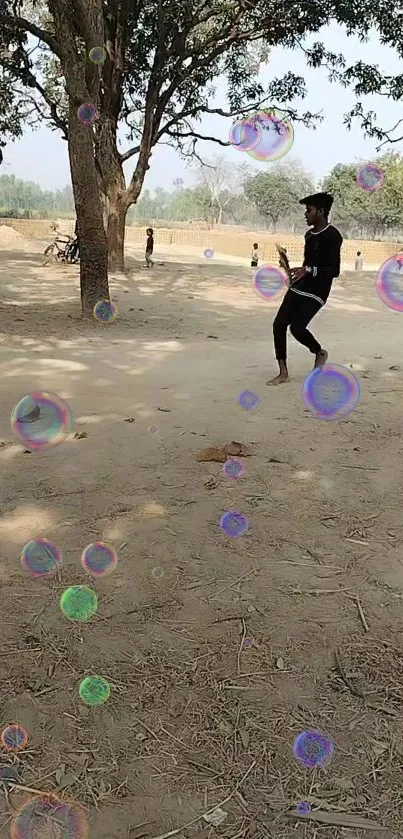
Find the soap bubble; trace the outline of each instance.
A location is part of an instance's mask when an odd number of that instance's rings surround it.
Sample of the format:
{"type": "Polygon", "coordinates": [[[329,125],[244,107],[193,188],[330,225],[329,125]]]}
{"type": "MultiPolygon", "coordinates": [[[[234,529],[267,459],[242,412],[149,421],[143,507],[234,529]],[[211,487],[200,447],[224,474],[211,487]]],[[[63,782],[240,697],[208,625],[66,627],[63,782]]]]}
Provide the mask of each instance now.
{"type": "Polygon", "coordinates": [[[234,148],[241,151],[249,151],[255,148],[260,143],[262,136],[262,130],[259,124],[254,125],[246,119],[237,121],[230,128],[229,139],[234,148]]]}
{"type": "Polygon", "coordinates": [[[304,381],[302,392],[302,397],[306,406],[316,418],[329,421],[343,419],[355,409],[360,397],[360,386],[358,380],[350,369],[339,365],[326,364],[313,370],[304,381]]]}
{"type": "Polygon", "coordinates": [[[392,310],[399,312],[403,312],[403,253],[400,253],[387,259],[381,266],[378,273],[376,281],[376,290],[381,300],[392,310]]]}
{"type": "Polygon", "coordinates": [[[332,740],[315,730],[302,731],[296,738],[293,745],[293,752],[295,757],[307,768],[323,767],[332,759],[334,752],[334,744],[332,740]]]}
{"type": "Polygon", "coordinates": [[[246,516],[234,511],[229,511],[224,513],[220,520],[220,526],[225,535],[234,538],[244,535],[248,529],[248,521],[246,516]]]}
{"type": "Polygon", "coordinates": [[[311,811],[311,806],[308,802],[302,801],[297,804],[296,809],[298,814],[304,816],[308,815],[311,811]]]}
{"type": "Polygon", "coordinates": [[[213,258],[214,254],[214,250],[210,248],[206,248],[204,252],[204,256],[208,259],[209,259],[213,258]]]}
{"type": "Polygon", "coordinates": [[[11,415],[11,428],[24,446],[31,451],[46,451],[62,443],[71,431],[72,425],[72,417],[70,409],[66,402],[57,394],[39,391],[25,394],[13,408],[11,415]]]}
{"type": "Polygon", "coordinates": [[[94,64],[101,65],[104,63],[107,54],[106,49],[102,46],[94,46],[89,52],[89,58],[94,64]]]}
{"type": "Polygon", "coordinates": [[[97,109],[93,104],[89,103],[84,103],[80,105],[77,111],[77,116],[79,120],[83,125],[87,127],[94,124],[94,123],[99,117],[99,113],[97,109]]]}
{"type": "Polygon", "coordinates": [[[251,410],[257,406],[260,402],[260,397],[255,393],[251,391],[245,390],[240,393],[238,397],[238,401],[241,406],[246,410],[251,410]]]}
{"type": "Polygon", "coordinates": [[[223,471],[225,476],[232,479],[237,479],[243,476],[244,472],[244,467],[241,461],[237,459],[233,458],[229,458],[223,465],[223,471]]]}
{"type": "Polygon", "coordinates": [[[11,752],[18,751],[24,749],[28,742],[28,733],[23,727],[17,724],[10,724],[1,732],[1,742],[4,748],[11,752]]]}
{"type": "Polygon", "coordinates": [[[294,140],[294,132],[293,127],[289,119],[280,111],[276,109],[271,109],[267,111],[257,111],[249,120],[252,126],[259,126],[261,133],[260,141],[252,148],[247,151],[248,155],[254,159],[260,161],[276,161],[283,157],[289,152],[294,140]]]}
{"type": "Polygon", "coordinates": [[[258,268],[253,277],[252,283],[255,291],[263,300],[270,300],[281,292],[287,289],[287,278],[284,272],[279,268],[270,264],[266,264],[258,268]]]}
{"type": "Polygon", "coordinates": [[[88,545],[84,550],[82,554],[81,561],[83,568],[90,574],[95,577],[100,577],[108,575],[116,568],[118,560],[117,554],[113,547],[102,541],[98,541],[88,545]]]}
{"type": "Polygon", "coordinates": [[[111,301],[105,299],[97,302],[94,307],[93,312],[95,318],[98,322],[103,323],[110,323],[115,321],[118,315],[118,310],[116,304],[111,301]]]}
{"type": "Polygon", "coordinates": [[[97,612],[98,601],[96,593],[92,589],[85,585],[75,585],[64,591],[60,600],[60,606],[63,613],[69,620],[76,621],[87,621],[97,612]]]}
{"type": "Polygon", "coordinates": [[[85,704],[95,706],[101,705],[109,699],[111,690],[109,683],[102,677],[97,675],[96,675],[86,677],[80,684],[79,691],[80,697],[85,704]]]}
{"type": "Polygon", "coordinates": [[[377,190],[382,186],[384,179],[384,172],[374,164],[369,163],[360,168],[357,174],[357,184],[363,189],[368,192],[372,192],[377,190]]]}
{"type": "Polygon", "coordinates": [[[33,577],[38,578],[46,578],[52,576],[62,565],[62,552],[58,547],[46,539],[42,538],[36,538],[28,542],[22,549],[20,557],[22,567],[33,577]]]}
{"type": "Polygon", "coordinates": [[[162,579],[162,578],[164,575],[164,569],[161,567],[155,567],[152,571],[152,577],[155,579],[162,579]]]}
{"type": "Polygon", "coordinates": [[[79,805],[74,802],[62,800],[50,793],[44,793],[39,796],[26,801],[13,816],[11,823],[10,839],[46,839],[84,839],[88,838],[88,827],[85,812],[79,805]]]}

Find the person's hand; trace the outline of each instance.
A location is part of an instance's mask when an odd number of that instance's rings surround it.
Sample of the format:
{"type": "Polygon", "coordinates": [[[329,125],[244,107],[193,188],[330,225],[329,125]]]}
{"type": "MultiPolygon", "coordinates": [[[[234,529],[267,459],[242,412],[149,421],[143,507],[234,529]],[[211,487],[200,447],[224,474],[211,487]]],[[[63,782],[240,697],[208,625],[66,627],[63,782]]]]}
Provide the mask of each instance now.
{"type": "Polygon", "coordinates": [[[291,271],[291,277],[293,282],[295,282],[301,279],[305,276],[306,276],[306,271],[305,267],[298,267],[296,268],[292,268],[291,271]]]}

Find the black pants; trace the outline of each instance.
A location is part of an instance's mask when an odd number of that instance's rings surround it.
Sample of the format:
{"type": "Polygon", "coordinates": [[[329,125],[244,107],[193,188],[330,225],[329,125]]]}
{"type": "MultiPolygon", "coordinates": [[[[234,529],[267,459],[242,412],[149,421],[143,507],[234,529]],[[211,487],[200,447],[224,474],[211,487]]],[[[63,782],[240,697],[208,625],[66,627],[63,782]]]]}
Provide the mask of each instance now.
{"type": "Polygon", "coordinates": [[[313,298],[304,296],[288,290],[278,311],[273,324],[273,331],[276,359],[279,361],[286,361],[287,357],[287,328],[290,327],[290,332],[297,341],[308,348],[315,356],[321,349],[320,345],[306,327],[323,305],[313,298]]]}

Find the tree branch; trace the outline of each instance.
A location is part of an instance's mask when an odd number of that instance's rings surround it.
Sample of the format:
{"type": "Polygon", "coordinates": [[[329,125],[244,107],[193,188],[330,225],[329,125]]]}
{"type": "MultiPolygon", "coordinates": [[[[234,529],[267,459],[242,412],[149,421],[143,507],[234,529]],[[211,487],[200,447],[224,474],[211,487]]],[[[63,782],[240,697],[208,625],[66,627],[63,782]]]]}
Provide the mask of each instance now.
{"type": "Polygon", "coordinates": [[[19,29],[30,33],[48,45],[54,54],[56,54],[61,61],[63,57],[63,51],[61,46],[55,38],[51,34],[20,16],[0,15],[0,23],[4,23],[13,29],[19,29]]]}
{"type": "Polygon", "coordinates": [[[169,128],[163,132],[174,138],[187,138],[191,137],[200,140],[214,142],[224,147],[228,147],[232,145],[230,141],[224,141],[218,138],[212,136],[208,136],[202,135],[194,131],[182,132],[172,132],[169,128]]]}

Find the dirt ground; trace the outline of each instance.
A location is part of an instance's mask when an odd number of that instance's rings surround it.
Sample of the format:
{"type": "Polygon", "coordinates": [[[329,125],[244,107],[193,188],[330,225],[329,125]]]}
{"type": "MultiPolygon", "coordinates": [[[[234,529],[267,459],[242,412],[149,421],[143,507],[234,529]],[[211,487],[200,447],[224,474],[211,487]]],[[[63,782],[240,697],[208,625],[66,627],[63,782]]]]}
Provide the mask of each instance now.
{"type": "Polygon", "coordinates": [[[0,836],[9,836],[11,814],[36,790],[54,791],[85,806],[91,839],[152,839],[172,836],[227,839],[376,837],[398,839],[403,819],[402,472],[402,415],[403,371],[402,318],[382,305],[374,292],[374,274],[343,274],[313,328],[334,362],[352,366],[362,385],[359,407],[344,422],[326,423],[310,417],[301,400],[301,384],[311,365],[311,356],[290,338],[290,385],[270,389],[263,383],[275,372],[270,328],[278,302],[264,303],[252,291],[249,265],[219,255],[208,262],[200,253],[157,252],[153,271],[142,270],[139,251],[129,253],[127,274],[110,279],[120,317],[110,326],[80,320],[77,267],[41,267],[40,245],[0,253],[1,448],[0,589],[1,636],[0,723],[18,722],[29,731],[28,747],[16,756],[1,753],[0,764],[17,768],[20,784],[0,793],[0,836]],[[64,444],[46,453],[26,453],[9,429],[11,408],[24,393],[36,390],[56,391],[69,403],[74,416],[74,432],[64,444]],[[99,614],[88,624],[70,624],[59,609],[59,596],[68,585],[88,582],[79,560],[82,549],[97,538],[113,542],[120,560],[113,574],[94,583],[99,597],[99,614]],[[60,578],[45,582],[27,577],[18,560],[23,544],[43,535],[63,549],[64,563],[60,578]],[[293,756],[293,740],[303,729],[318,729],[335,740],[334,758],[324,769],[305,770],[293,756]],[[197,449],[239,440],[251,448],[242,480],[228,481],[219,463],[197,463],[197,449]],[[87,708],[77,694],[82,677],[99,672],[112,684],[111,700],[100,708],[87,708]],[[221,533],[218,520],[227,509],[246,514],[250,528],[245,536],[232,540],[221,533]],[[257,392],[262,399],[255,411],[244,411],[236,400],[244,388],[257,392]],[[218,828],[202,817],[219,806],[227,815],[218,828]],[[296,805],[303,799],[313,806],[310,817],[297,816],[296,805]]]}

